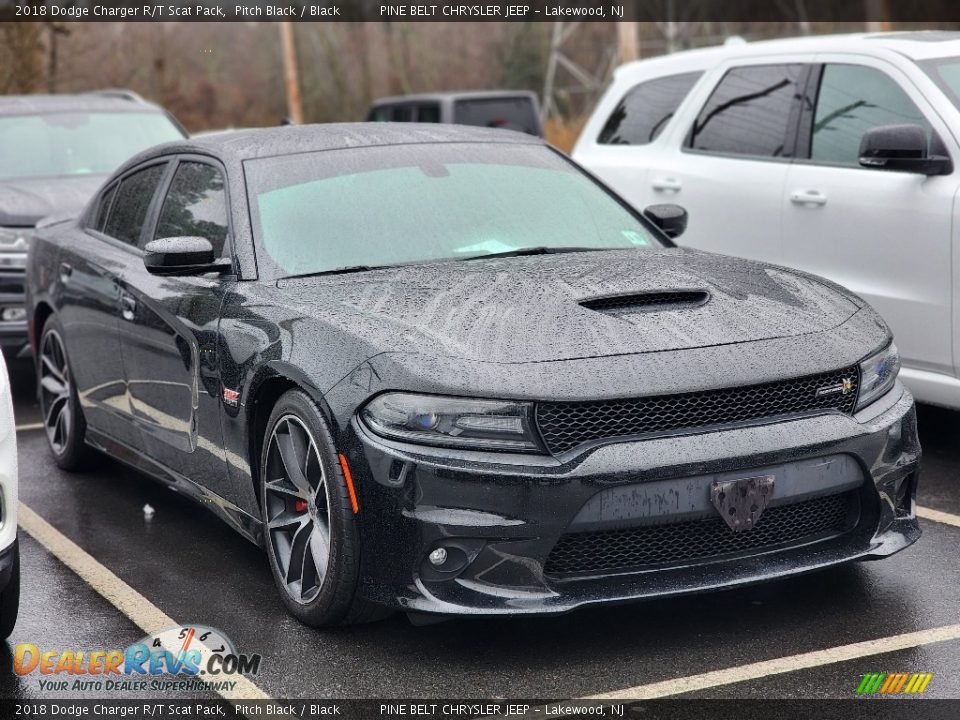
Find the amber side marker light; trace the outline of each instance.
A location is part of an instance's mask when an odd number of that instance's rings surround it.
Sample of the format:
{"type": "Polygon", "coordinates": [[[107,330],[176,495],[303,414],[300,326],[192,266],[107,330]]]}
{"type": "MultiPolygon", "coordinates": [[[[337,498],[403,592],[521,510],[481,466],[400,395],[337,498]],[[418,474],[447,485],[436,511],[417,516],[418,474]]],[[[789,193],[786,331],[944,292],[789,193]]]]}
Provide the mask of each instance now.
{"type": "Polygon", "coordinates": [[[344,474],[345,479],[351,503],[352,510],[354,514],[358,514],[359,510],[358,502],[350,470],[345,457],[341,452],[338,455],[340,465],[344,474]]]}

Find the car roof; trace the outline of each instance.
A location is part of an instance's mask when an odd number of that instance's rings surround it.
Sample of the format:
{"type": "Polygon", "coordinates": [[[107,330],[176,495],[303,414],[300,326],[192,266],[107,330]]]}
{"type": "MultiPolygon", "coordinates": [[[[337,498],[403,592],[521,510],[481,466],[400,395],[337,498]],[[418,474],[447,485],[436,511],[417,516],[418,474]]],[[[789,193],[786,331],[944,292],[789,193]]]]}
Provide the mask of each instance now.
{"type": "Polygon", "coordinates": [[[707,69],[719,62],[732,58],[750,58],[782,54],[837,52],[876,55],[891,51],[913,60],[919,60],[960,55],[960,31],[929,30],[902,32],[809,36],[752,42],[730,41],[724,45],[675,53],[650,59],[634,61],[621,66],[614,72],[617,80],[634,80],[657,75],[662,70],[682,72],[707,69]]]}
{"type": "MultiPolygon", "coordinates": [[[[183,153],[197,152],[213,154],[227,160],[238,160],[330,150],[391,145],[451,143],[540,144],[545,144],[541,138],[514,131],[447,124],[413,123],[362,123],[347,123],[294,125],[210,134],[158,146],[144,153],[152,156],[161,151],[183,153]]],[[[135,160],[142,160],[143,154],[135,160]]]]}
{"type": "Polygon", "coordinates": [[[0,96],[0,116],[34,115],[73,112],[164,112],[163,108],[142,98],[133,92],[124,90],[105,90],[95,92],[76,94],[50,94],[6,95],[0,96]]]}
{"type": "Polygon", "coordinates": [[[485,91],[454,91],[391,96],[378,98],[371,103],[371,107],[380,105],[416,102],[441,102],[445,100],[477,100],[507,98],[527,98],[536,100],[536,94],[531,91],[513,90],[487,90],[485,91]]]}

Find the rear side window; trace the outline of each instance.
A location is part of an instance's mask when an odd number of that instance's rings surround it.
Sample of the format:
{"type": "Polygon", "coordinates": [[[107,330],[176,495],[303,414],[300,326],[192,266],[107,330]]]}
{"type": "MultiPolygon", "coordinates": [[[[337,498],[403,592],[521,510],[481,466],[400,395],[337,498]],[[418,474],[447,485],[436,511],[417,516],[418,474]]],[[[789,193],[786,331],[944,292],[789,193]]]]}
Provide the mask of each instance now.
{"type": "Polygon", "coordinates": [[[96,215],[92,224],[93,228],[103,233],[106,222],[112,201],[116,193],[118,186],[117,182],[102,193],[97,205],[96,215]]]}
{"type": "Polygon", "coordinates": [[[213,246],[216,258],[222,256],[227,232],[227,210],[223,176],[218,168],[205,163],[186,161],[180,163],[172,180],[161,210],[156,231],[156,238],[191,236],[207,238],[213,246]]]}
{"type": "Polygon", "coordinates": [[[652,142],[662,131],[679,106],[703,73],[698,71],[659,78],[640,83],[632,88],[622,99],[606,122],[598,137],[598,144],[643,145],[652,142]]]}
{"type": "Polygon", "coordinates": [[[456,101],[454,105],[454,123],[475,126],[507,129],[524,132],[533,135],[540,135],[540,130],[536,110],[534,104],[529,97],[505,97],[499,98],[465,99],[456,101]]]}
{"type": "Polygon", "coordinates": [[[105,234],[131,245],[137,245],[154,194],[166,168],[166,163],[151,166],[127,176],[120,183],[103,230],[105,234]]]}
{"type": "Polygon", "coordinates": [[[731,69],[722,79],[699,114],[691,131],[688,147],[705,152],[766,157],[785,157],[788,126],[799,95],[798,84],[804,76],[804,64],[751,66],[731,69]]]}
{"type": "Polygon", "coordinates": [[[824,67],[819,90],[811,138],[810,160],[826,163],[859,166],[859,146],[865,132],[875,126],[913,124],[925,128],[929,140],[932,128],[921,112],[898,84],[884,72],[870,67],[845,64],[829,64],[824,67]]]}
{"type": "Polygon", "coordinates": [[[412,106],[403,105],[392,107],[390,119],[395,122],[413,122],[414,118],[413,112],[414,108],[412,106]]]}
{"type": "Polygon", "coordinates": [[[429,123],[438,123],[441,121],[440,114],[440,105],[432,104],[418,106],[418,122],[429,123]]]}

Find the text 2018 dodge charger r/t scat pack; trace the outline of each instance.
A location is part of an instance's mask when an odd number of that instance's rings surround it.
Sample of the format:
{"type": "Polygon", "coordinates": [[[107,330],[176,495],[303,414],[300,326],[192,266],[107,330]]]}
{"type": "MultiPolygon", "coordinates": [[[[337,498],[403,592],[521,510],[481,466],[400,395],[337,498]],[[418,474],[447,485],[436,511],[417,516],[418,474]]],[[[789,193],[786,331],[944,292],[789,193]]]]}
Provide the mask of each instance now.
{"type": "Polygon", "coordinates": [[[29,294],[46,431],[57,463],[73,469],[93,445],[199,499],[251,540],[264,545],[285,605],[301,620],[318,625],[356,621],[392,606],[413,613],[552,613],[594,603],[685,593],[785,576],[849,560],[882,557],[903,549],[920,535],[913,504],[919,459],[913,399],[897,380],[898,360],[887,326],[867,305],[840,287],[795,271],[671,246],[686,217],[679,208],[660,205],[641,218],[566,158],[534,137],[502,131],[447,126],[358,124],[247,131],[157,147],[131,160],[109,180],[79,219],[41,230],[30,247],[29,294]]]}

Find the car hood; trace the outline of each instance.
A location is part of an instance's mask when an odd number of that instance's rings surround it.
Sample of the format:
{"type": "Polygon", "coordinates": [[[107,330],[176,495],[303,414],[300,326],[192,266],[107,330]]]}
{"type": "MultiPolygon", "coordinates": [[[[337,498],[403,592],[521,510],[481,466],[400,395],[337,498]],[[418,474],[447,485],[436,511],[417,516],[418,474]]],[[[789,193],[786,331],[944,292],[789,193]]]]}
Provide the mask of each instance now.
{"type": "Polygon", "coordinates": [[[85,175],[59,178],[47,178],[0,180],[0,226],[34,226],[41,219],[50,215],[61,215],[79,212],[104,181],[105,175],[85,175]]]}
{"type": "Polygon", "coordinates": [[[680,248],[661,251],[624,250],[427,264],[350,274],[278,281],[278,290],[307,314],[366,340],[375,352],[425,352],[478,361],[504,363],[541,362],[710,347],[826,332],[844,323],[862,306],[854,296],[827,282],[783,268],[680,248]],[[674,302],[688,297],[667,295],[666,303],[634,306],[625,311],[586,307],[599,298],[636,295],[638,301],[659,300],[651,295],[678,291],[705,292],[692,302],[674,302]]]}

